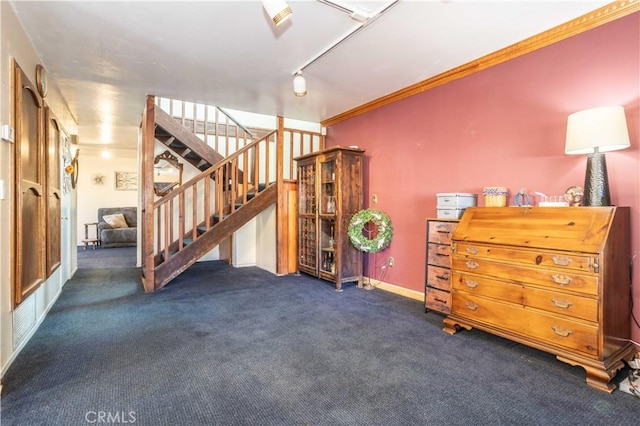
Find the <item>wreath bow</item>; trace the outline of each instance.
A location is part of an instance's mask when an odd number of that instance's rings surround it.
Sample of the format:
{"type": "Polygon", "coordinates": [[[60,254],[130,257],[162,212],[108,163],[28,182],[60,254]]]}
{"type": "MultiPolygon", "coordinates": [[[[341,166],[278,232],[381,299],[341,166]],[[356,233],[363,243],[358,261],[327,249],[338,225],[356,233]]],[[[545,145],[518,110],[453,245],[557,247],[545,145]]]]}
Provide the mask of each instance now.
{"type": "Polygon", "coordinates": [[[393,229],[390,218],[386,213],[373,209],[365,209],[359,211],[353,215],[349,223],[347,233],[352,244],[361,251],[368,253],[375,253],[384,249],[389,246],[393,233],[393,229]],[[377,234],[372,238],[365,236],[363,232],[365,225],[371,221],[377,228],[377,234]]]}

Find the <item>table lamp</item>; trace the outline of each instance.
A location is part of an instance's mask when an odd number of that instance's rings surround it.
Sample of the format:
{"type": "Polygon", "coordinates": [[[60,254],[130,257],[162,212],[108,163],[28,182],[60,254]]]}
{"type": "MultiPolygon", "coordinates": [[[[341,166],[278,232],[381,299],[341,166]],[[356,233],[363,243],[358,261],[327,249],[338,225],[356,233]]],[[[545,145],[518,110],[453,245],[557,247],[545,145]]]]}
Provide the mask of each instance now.
{"type": "Polygon", "coordinates": [[[568,116],[565,149],[565,154],[588,154],[584,190],[583,206],[611,206],[605,156],[602,152],[624,149],[630,147],[630,141],[623,106],[612,106],[595,108],[574,113],[568,116]]]}

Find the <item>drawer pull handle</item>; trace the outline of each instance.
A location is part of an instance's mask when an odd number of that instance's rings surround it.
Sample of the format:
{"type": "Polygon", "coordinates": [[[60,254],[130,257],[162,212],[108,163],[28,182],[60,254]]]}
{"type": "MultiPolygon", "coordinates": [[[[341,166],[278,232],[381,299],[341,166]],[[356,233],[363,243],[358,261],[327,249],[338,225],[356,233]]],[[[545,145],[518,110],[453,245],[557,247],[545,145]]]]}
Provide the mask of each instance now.
{"type": "Polygon", "coordinates": [[[573,279],[573,278],[570,277],[566,275],[560,274],[553,274],[552,277],[553,281],[558,284],[563,285],[567,285],[571,283],[573,279]]]}
{"type": "Polygon", "coordinates": [[[479,253],[479,249],[476,247],[467,247],[466,250],[467,253],[470,254],[477,254],[479,253]]]}
{"type": "Polygon", "coordinates": [[[572,305],[573,304],[569,301],[564,300],[560,299],[553,298],[552,300],[551,298],[552,303],[557,307],[564,309],[567,309],[571,307],[572,305]]]}
{"type": "Polygon", "coordinates": [[[479,267],[479,264],[477,262],[473,261],[466,261],[466,266],[470,269],[475,269],[479,267]]]}
{"type": "Polygon", "coordinates": [[[571,264],[572,263],[572,259],[567,256],[557,255],[552,257],[552,260],[554,264],[562,266],[567,266],[571,264]]]}
{"type": "Polygon", "coordinates": [[[558,326],[555,325],[551,327],[554,332],[555,333],[560,336],[563,337],[568,337],[572,332],[571,330],[558,326]]]}
{"type": "Polygon", "coordinates": [[[444,257],[448,257],[451,255],[444,253],[436,253],[436,256],[444,257]]]}
{"type": "Polygon", "coordinates": [[[436,275],[436,278],[442,280],[448,280],[449,278],[449,276],[445,275],[436,275]]]}
{"type": "Polygon", "coordinates": [[[477,310],[479,306],[477,304],[470,302],[466,302],[465,305],[466,308],[472,311],[476,311],[477,310]]]}
{"type": "Polygon", "coordinates": [[[434,298],[435,301],[446,305],[447,303],[447,301],[446,300],[442,300],[437,298],[434,298]]]}
{"type": "Polygon", "coordinates": [[[466,279],[465,278],[465,283],[467,287],[471,288],[475,288],[478,287],[478,282],[472,280],[466,279]]]}

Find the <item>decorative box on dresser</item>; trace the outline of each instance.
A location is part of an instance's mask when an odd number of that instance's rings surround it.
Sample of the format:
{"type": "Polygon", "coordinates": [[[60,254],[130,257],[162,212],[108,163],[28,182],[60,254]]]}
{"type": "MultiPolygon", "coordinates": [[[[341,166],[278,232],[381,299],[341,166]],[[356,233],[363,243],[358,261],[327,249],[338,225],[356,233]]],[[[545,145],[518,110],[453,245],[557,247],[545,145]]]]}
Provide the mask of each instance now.
{"type": "Polygon", "coordinates": [[[297,162],[298,192],[298,270],[303,272],[334,283],[339,292],[343,283],[357,281],[362,286],[362,253],[351,244],[347,232],[348,225],[352,216],[363,208],[363,178],[362,161],[364,150],[356,148],[337,146],[295,158],[297,162]]]}
{"type": "Polygon", "coordinates": [[[451,252],[451,239],[458,222],[458,219],[439,219],[427,218],[427,225],[426,269],[425,290],[425,312],[431,310],[447,314],[451,312],[450,276],[451,260],[450,256],[451,252]]]}
{"type": "Polygon", "coordinates": [[[466,329],[477,328],[553,354],[559,360],[585,369],[587,385],[611,393],[616,387],[610,381],[624,365],[622,361],[633,358],[634,348],[630,341],[630,209],[625,207],[486,207],[467,209],[456,228],[452,240],[452,297],[451,312],[444,321],[445,331],[453,335],[461,327],[466,329]]]}

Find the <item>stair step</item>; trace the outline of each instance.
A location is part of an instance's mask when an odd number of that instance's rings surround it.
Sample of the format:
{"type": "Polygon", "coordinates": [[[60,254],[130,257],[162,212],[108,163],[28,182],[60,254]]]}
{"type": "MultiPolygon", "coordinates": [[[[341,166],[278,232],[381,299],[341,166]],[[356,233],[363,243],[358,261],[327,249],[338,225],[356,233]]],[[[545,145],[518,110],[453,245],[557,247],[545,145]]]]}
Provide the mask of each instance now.
{"type": "Polygon", "coordinates": [[[204,171],[211,167],[211,164],[203,160],[196,166],[199,170],[204,171]]]}
{"type": "MultiPolygon", "coordinates": [[[[214,224],[218,223],[222,220],[220,220],[220,216],[218,214],[214,214],[212,215],[212,219],[214,223],[214,224]]],[[[229,216],[228,214],[223,214],[222,218],[223,220],[229,216]]]]}
{"type": "Polygon", "coordinates": [[[187,148],[185,144],[184,144],[180,141],[174,138],[173,139],[173,140],[167,144],[170,148],[175,149],[185,149],[187,148]]]}
{"type": "Polygon", "coordinates": [[[184,155],[184,158],[189,160],[193,160],[200,161],[203,159],[200,156],[192,151],[189,151],[188,153],[184,155]]]}
{"type": "Polygon", "coordinates": [[[154,129],[154,136],[157,138],[165,138],[171,135],[167,132],[162,128],[156,125],[154,129]]]}
{"type": "MultiPolygon", "coordinates": [[[[186,246],[194,242],[192,238],[184,238],[183,241],[183,246],[186,246]]],[[[176,250],[170,250],[169,253],[169,257],[171,257],[178,253],[178,251],[176,250]]],[[[160,255],[163,261],[165,260],[164,257],[165,254],[163,250],[161,253],[160,251],[160,255]]]]}

